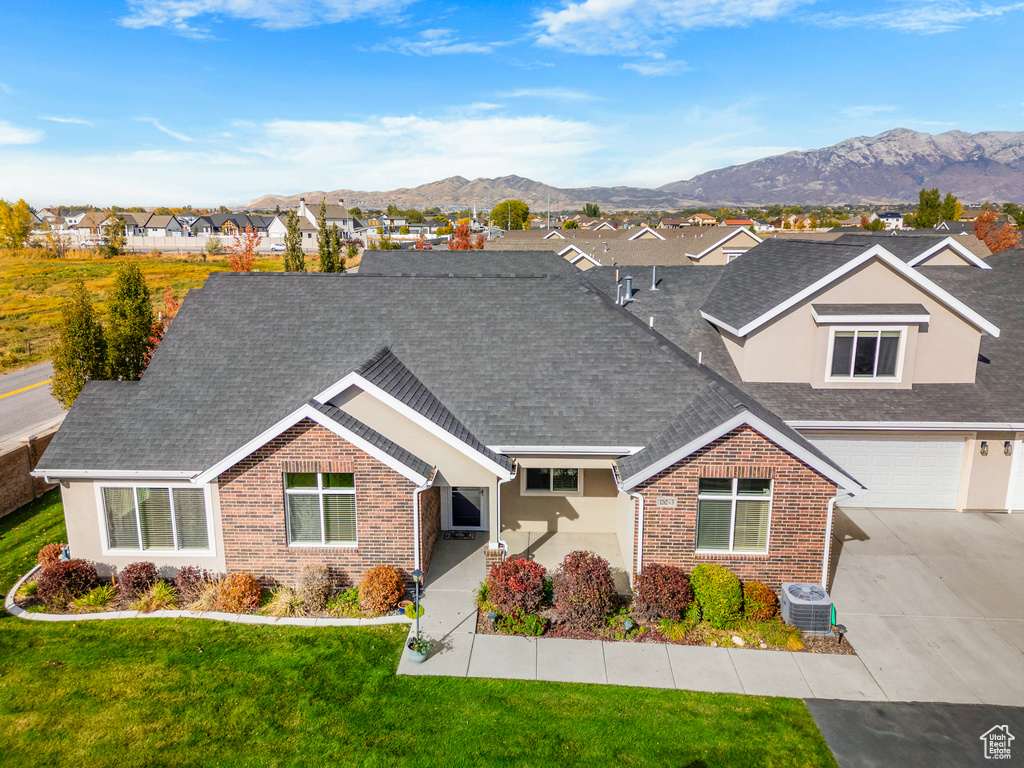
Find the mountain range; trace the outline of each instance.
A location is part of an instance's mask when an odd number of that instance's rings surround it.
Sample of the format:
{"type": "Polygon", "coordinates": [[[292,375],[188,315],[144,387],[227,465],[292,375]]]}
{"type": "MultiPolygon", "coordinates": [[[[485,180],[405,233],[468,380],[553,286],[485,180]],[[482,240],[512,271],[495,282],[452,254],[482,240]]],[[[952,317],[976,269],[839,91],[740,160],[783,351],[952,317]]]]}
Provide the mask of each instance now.
{"type": "Polygon", "coordinates": [[[655,189],[622,186],[608,187],[559,188],[514,175],[490,179],[455,176],[419,186],[388,191],[363,191],[344,189],[307,192],[289,196],[266,195],[248,203],[250,208],[296,207],[301,197],[309,201],[345,199],[349,204],[381,209],[391,203],[399,208],[441,206],[486,206],[512,197],[525,201],[533,212],[546,210],[549,197],[552,210],[580,209],[584,203],[595,203],[605,210],[641,209],[668,210],[701,205],[758,205],[785,203],[806,205],[873,204],[886,205],[916,201],[921,187],[938,187],[943,193],[952,192],[964,203],[1024,201],[1024,132],[986,132],[970,134],[955,130],[935,135],[898,128],[870,137],[850,138],[827,148],[790,152],[699,174],[691,179],[668,183],[655,189]]]}

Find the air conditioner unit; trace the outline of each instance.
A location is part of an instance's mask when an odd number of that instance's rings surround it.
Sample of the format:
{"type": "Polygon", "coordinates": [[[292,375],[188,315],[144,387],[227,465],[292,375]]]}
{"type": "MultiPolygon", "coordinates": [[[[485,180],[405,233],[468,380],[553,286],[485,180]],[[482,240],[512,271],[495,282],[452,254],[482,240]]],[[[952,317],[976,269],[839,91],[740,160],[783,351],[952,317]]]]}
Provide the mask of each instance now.
{"type": "Polygon", "coordinates": [[[821,635],[831,635],[832,601],[822,585],[811,583],[782,583],[780,604],[782,617],[785,623],[810,634],[821,635]]]}

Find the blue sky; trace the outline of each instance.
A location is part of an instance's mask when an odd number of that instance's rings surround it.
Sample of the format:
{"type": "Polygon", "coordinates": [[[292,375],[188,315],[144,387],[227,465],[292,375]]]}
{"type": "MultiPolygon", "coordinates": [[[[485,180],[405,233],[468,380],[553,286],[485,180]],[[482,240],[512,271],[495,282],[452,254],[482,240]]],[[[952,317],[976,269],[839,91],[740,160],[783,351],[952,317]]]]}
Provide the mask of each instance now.
{"type": "Polygon", "coordinates": [[[262,194],[343,188],[375,190],[412,186],[458,174],[468,178],[517,174],[559,186],[618,185],[658,186],[712,169],[794,149],[809,149],[899,126],[926,132],[1022,130],[1024,110],[1020,73],[1024,2],[831,2],[807,0],[554,0],[532,3],[454,3],[405,0],[112,0],[102,3],[6,3],[0,52],[0,198],[23,198],[38,206],[59,202],[198,205],[245,202],[262,194]]]}

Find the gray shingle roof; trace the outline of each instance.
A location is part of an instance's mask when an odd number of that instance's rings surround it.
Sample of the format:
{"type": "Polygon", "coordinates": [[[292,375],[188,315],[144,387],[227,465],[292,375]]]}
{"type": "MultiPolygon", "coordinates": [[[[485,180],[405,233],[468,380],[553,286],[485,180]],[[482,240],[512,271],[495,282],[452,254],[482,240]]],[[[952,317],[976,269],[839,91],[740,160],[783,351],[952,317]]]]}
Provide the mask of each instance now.
{"type": "Polygon", "coordinates": [[[323,404],[311,399],[307,404],[348,430],[379,449],[413,471],[425,478],[430,478],[432,466],[339,408],[329,404],[323,404]]]}
{"type": "Polygon", "coordinates": [[[902,315],[923,315],[928,314],[924,306],[918,303],[903,304],[899,303],[828,304],[814,303],[811,307],[820,315],[875,315],[882,316],[891,315],[895,316],[902,315]]]}

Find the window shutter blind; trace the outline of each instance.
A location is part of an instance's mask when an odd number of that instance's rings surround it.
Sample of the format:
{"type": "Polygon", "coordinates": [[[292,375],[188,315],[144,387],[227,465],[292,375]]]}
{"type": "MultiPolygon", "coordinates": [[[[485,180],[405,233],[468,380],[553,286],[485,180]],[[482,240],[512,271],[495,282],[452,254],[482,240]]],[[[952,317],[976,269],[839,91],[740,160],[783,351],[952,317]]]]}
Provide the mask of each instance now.
{"type": "Polygon", "coordinates": [[[173,489],[173,496],[179,549],[208,549],[209,545],[204,493],[201,489],[173,489]]]}
{"type": "Polygon", "coordinates": [[[103,492],[108,540],[111,549],[123,548],[132,549],[139,549],[138,529],[135,515],[134,492],[132,488],[103,488],[103,492]]]}
{"type": "Polygon", "coordinates": [[[288,496],[288,504],[290,520],[291,540],[300,543],[320,543],[320,500],[318,495],[295,494],[288,496]]]}
{"type": "Polygon", "coordinates": [[[329,543],[350,543],[356,541],[355,505],[355,496],[350,494],[325,494],[323,498],[324,508],[325,541],[329,543]]]}
{"type": "Polygon", "coordinates": [[[732,501],[728,499],[701,499],[698,503],[698,516],[697,549],[728,549],[732,501]]]}
{"type": "Polygon", "coordinates": [[[736,518],[734,540],[734,551],[765,551],[767,544],[767,537],[769,510],[769,501],[756,501],[738,500],[736,508],[736,518]]]}
{"type": "Polygon", "coordinates": [[[575,492],[579,489],[579,469],[554,469],[552,477],[552,491],[575,492]]]}
{"type": "Polygon", "coordinates": [[[137,493],[143,544],[143,549],[174,549],[174,544],[169,491],[165,488],[137,488],[137,493]]]}

